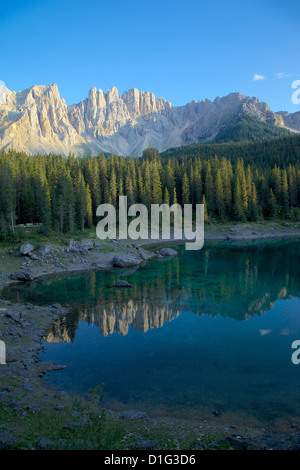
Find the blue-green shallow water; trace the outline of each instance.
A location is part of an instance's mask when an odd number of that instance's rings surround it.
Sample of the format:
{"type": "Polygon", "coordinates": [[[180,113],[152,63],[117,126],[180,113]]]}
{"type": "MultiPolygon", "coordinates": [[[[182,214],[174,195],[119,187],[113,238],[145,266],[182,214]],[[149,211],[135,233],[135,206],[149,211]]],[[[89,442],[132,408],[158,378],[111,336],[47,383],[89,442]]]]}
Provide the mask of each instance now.
{"type": "Polygon", "coordinates": [[[50,329],[44,343],[45,349],[41,354],[41,360],[67,364],[67,369],[49,374],[48,384],[67,391],[87,392],[89,388],[104,383],[105,405],[114,409],[142,409],[154,414],[171,415],[180,417],[211,416],[215,410],[231,419],[252,420],[267,424],[297,420],[300,416],[300,367],[291,363],[291,343],[300,337],[300,243],[295,241],[269,243],[206,247],[197,252],[185,251],[183,246],[177,247],[180,256],[170,259],[154,260],[135,270],[112,270],[84,273],[41,280],[7,289],[4,293],[6,298],[24,300],[38,304],[69,303],[72,312],[55,323],[50,329]],[[116,279],[125,279],[134,285],[131,289],[119,289],[110,287],[116,279]]]}

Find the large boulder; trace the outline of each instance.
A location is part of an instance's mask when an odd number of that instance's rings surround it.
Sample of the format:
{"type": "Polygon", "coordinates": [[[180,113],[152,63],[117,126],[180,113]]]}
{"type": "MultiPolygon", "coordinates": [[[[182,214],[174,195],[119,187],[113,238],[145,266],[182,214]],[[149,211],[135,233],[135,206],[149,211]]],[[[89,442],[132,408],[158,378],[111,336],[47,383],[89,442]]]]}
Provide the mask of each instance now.
{"type": "Polygon", "coordinates": [[[113,261],[113,266],[116,267],[121,267],[121,268],[140,265],[139,264],[141,263],[141,259],[134,255],[135,254],[131,254],[127,253],[129,254],[121,254],[114,256],[113,261]]]}
{"type": "Polygon", "coordinates": [[[159,254],[162,256],[176,256],[178,254],[174,249],[168,248],[161,248],[163,249],[159,250],[159,254]]]}
{"type": "Polygon", "coordinates": [[[20,250],[20,254],[24,255],[24,256],[28,255],[33,251],[35,250],[35,246],[29,243],[30,242],[26,242],[21,246],[20,250]]]}
{"type": "Polygon", "coordinates": [[[29,272],[25,271],[14,271],[10,276],[10,277],[12,280],[25,281],[32,281],[33,279],[32,275],[29,272]]]}

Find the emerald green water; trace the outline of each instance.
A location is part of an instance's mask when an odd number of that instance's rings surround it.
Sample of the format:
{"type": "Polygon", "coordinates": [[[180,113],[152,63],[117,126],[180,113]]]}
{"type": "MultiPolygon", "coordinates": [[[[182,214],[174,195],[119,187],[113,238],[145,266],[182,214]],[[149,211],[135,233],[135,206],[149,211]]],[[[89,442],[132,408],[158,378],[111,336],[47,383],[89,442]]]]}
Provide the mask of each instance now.
{"type": "Polygon", "coordinates": [[[151,261],[135,270],[113,269],[51,278],[9,288],[3,293],[6,298],[41,304],[69,304],[72,313],[59,319],[49,330],[44,342],[45,350],[40,354],[41,360],[67,364],[67,369],[50,373],[47,384],[66,391],[86,392],[92,387],[104,383],[105,406],[116,410],[141,409],[155,415],[171,415],[181,417],[212,417],[217,410],[219,419],[241,420],[266,424],[296,421],[300,416],[300,367],[291,362],[291,343],[300,337],[300,243],[295,241],[239,245],[206,246],[200,251],[185,251],[184,246],[177,246],[178,257],[151,261]],[[112,288],[112,282],[122,278],[132,284],[133,288],[112,288]]]}

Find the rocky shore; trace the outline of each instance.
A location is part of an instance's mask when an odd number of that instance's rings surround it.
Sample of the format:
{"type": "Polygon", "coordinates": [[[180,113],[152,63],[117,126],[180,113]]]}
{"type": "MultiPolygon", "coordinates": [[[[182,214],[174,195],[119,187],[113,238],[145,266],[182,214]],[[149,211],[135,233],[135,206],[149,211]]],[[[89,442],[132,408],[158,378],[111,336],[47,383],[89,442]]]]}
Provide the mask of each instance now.
{"type": "Polygon", "coordinates": [[[76,241],[71,239],[65,247],[61,247],[51,244],[45,245],[39,248],[29,241],[21,245],[19,249],[10,249],[2,250],[2,259],[6,259],[6,267],[0,270],[0,289],[14,282],[23,281],[30,281],[41,277],[55,274],[118,267],[137,266],[148,259],[154,256],[154,254],[135,244],[122,243],[117,240],[100,243],[99,241],[85,240],[76,241]]]}
{"type": "MultiPolygon", "coordinates": [[[[155,245],[164,242],[170,244],[171,240],[141,240],[130,243],[130,240],[113,240],[101,241],[97,239],[82,239],[78,241],[70,239],[64,247],[54,245],[50,243],[39,247],[30,242],[25,243],[17,249],[9,248],[0,250],[0,257],[7,262],[0,265],[0,290],[13,282],[30,280],[55,274],[115,267],[136,266],[153,257],[157,256],[155,245]],[[122,262],[114,261],[120,255],[129,256],[129,260],[122,262]]],[[[211,224],[205,227],[204,243],[217,242],[229,242],[270,240],[283,239],[294,237],[300,237],[300,224],[284,222],[261,222],[256,223],[224,224],[211,224]]]]}

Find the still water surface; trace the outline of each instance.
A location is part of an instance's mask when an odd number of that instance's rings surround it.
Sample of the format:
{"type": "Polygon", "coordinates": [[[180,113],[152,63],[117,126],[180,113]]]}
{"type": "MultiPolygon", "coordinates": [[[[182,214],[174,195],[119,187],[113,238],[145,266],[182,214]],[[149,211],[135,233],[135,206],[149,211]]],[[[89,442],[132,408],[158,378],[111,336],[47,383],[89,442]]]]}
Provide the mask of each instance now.
{"type": "Polygon", "coordinates": [[[23,300],[38,304],[68,303],[72,312],[54,323],[49,330],[44,342],[45,349],[40,356],[42,361],[54,361],[68,366],[64,370],[50,373],[47,384],[66,391],[86,392],[99,384],[104,384],[105,405],[113,409],[142,409],[154,415],[169,415],[181,417],[210,417],[215,411],[231,420],[240,419],[268,424],[293,421],[300,417],[300,367],[291,363],[291,343],[300,337],[300,243],[295,241],[237,245],[208,246],[199,251],[185,251],[184,246],[177,247],[179,257],[151,261],[136,270],[107,270],[45,279],[7,289],[4,294],[7,298],[23,300]],[[112,282],[122,278],[132,284],[133,288],[112,288],[112,282]]]}

